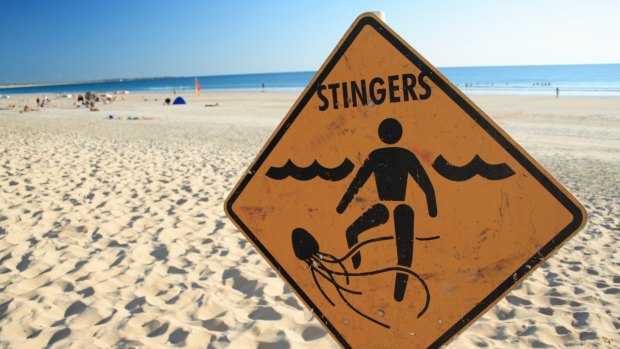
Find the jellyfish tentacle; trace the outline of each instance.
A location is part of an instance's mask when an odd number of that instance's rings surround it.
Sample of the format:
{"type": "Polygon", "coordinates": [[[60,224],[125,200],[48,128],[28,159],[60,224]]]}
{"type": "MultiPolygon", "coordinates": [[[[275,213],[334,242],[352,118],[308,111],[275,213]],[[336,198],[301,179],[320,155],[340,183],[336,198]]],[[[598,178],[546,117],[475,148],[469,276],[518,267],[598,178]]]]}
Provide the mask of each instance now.
{"type": "Polygon", "coordinates": [[[311,273],[314,281],[318,288],[322,294],[332,306],[335,306],[335,304],[327,295],[320,285],[315,273],[316,269],[313,267],[311,267],[311,273]]]}
{"type": "MultiPolygon", "coordinates": [[[[398,266],[394,266],[396,267],[391,267],[365,272],[349,273],[348,275],[352,277],[356,277],[376,275],[382,273],[393,271],[398,271],[406,273],[412,276],[417,279],[421,283],[424,288],[426,295],[426,299],[425,304],[422,310],[418,314],[418,318],[422,316],[428,309],[430,302],[430,292],[428,287],[425,281],[416,273],[410,269],[404,267],[398,266]]],[[[336,275],[342,275],[342,273],[334,271],[333,274],[336,275]]]]}
{"type": "Polygon", "coordinates": [[[429,241],[438,239],[441,237],[438,235],[434,236],[424,237],[417,237],[414,239],[421,241],[429,241]]]}
{"type": "Polygon", "coordinates": [[[333,278],[333,276],[335,272],[331,270],[330,270],[323,265],[321,264],[318,268],[314,267],[314,271],[331,283],[336,289],[340,289],[348,293],[357,295],[361,295],[362,293],[363,292],[359,291],[352,290],[341,285],[333,278]],[[324,271],[325,273],[322,272],[324,271]]]}
{"type": "Polygon", "coordinates": [[[317,255],[323,262],[332,263],[338,263],[338,261],[333,255],[321,252],[320,251],[317,255]]]}
{"type": "MultiPolygon", "coordinates": [[[[351,304],[348,300],[343,294],[341,290],[337,287],[336,289],[340,297],[350,309],[367,319],[379,325],[388,329],[390,329],[390,326],[375,319],[369,316],[361,311],[351,304]]],[[[332,278],[332,282],[336,282],[337,281],[333,280],[333,276],[331,275],[330,274],[330,278],[332,278]]]]}
{"type": "Polygon", "coordinates": [[[365,245],[372,243],[383,241],[393,240],[395,238],[391,236],[382,236],[384,237],[380,237],[363,241],[355,245],[342,257],[336,260],[342,262],[346,260],[354,254],[365,245]]]}
{"type": "MultiPolygon", "coordinates": [[[[363,272],[357,272],[351,273],[343,263],[357,253],[363,247],[369,244],[384,241],[393,240],[395,237],[389,236],[379,237],[363,241],[353,245],[345,255],[340,258],[338,258],[331,254],[320,251],[318,243],[311,234],[301,228],[297,228],[293,233],[293,248],[297,257],[306,262],[310,269],[314,282],[325,299],[333,306],[336,305],[329,297],[321,285],[317,274],[333,285],[339,296],[346,305],[352,310],[364,318],[385,328],[390,329],[389,325],[378,320],[366,314],[355,307],[348,299],[343,292],[360,296],[363,292],[350,289],[341,285],[336,279],[337,276],[344,276],[347,286],[350,282],[350,278],[357,277],[370,276],[388,272],[400,272],[408,274],[418,280],[422,285],[425,291],[426,295],[425,303],[423,309],[419,312],[417,317],[420,318],[428,309],[430,302],[430,291],[425,281],[415,272],[409,268],[402,266],[397,266],[363,272]],[[340,270],[334,270],[329,268],[324,264],[337,264],[340,270]]],[[[439,238],[439,236],[431,236],[424,238],[418,238],[418,240],[434,240],[439,238]]]]}
{"type": "Polygon", "coordinates": [[[357,313],[367,319],[381,326],[389,329],[391,327],[375,319],[362,312],[350,303],[343,293],[343,291],[354,294],[362,294],[362,292],[351,290],[342,286],[334,279],[333,275],[342,275],[343,273],[333,271],[327,268],[321,263],[317,261],[318,267],[311,265],[311,271],[313,278],[319,289],[325,298],[333,305],[334,304],[325,293],[320,286],[315,273],[317,273],[331,283],[335,288],[340,297],[345,303],[350,308],[357,313]],[[327,274],[323,274],[324,270],[327,274]]]}
{"type": "MultiPolygon", "coordinates": [[[[321,262],[331,263],[335,263],[339,265],[345,273],[348,274],[348,271],[344,264],[340,261],[334,256],[330,254],[320,252],[319,251],[318,256],[321,260],[321,262]],[[330,258],[328,259],[324,259],[324,257],[330,258]]],[[[350,276],[346,275],[345,279],[347,286],[350,282],[349,277],[350,276]]]]}

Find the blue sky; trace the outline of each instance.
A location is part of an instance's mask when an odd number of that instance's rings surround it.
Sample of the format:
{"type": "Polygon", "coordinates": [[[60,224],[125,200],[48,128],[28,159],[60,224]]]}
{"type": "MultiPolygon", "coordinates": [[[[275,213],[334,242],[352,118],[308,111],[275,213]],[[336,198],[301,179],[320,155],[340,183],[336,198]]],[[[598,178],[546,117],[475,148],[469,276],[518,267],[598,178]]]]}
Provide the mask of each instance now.
{"type": "Polygon", "coordinates": [[[63,1],[1,0],[0,23],[0,84],[13,83],[79,81],[123,77],[188,76],[290,71],[313,71],[318,69],[359,13],[375,10],[385,10],[387,24],[437,67],[461,66],[615,63],[620,63],[620,0],[573,1],[545,0],[494,1],[490,0],[382,1],[323,0],[277,1],[166,1],[148,0],[63,1]]]}

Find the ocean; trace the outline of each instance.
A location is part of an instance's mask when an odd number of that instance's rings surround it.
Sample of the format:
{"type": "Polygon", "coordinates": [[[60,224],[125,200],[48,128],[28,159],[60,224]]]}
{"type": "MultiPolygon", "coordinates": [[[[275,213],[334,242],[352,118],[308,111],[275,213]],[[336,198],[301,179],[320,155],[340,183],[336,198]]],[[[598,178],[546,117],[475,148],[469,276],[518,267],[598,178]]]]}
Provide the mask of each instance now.
{"type": "MultiPolygon", "coordinates": [[[[554,65],[520,66],[470,67],[448,67],[439,69],[451,81],[467,94],[532,95],[554,95],[557,87],[562,95],[601,96],[620,96],[620,64],[595,64],[593,65],[554,65]]],[[[83,93],[87,91],[100,92],[124,91],[145,93],[152,92],[171,92],[175,90],[179,93],[194,91],[194,78],[198,79],[204,94],[210,91],[259,91],[263,89],[267,92],[274,91],[284,91],[301,92],[309,83],[316,72],[284,72],[282,73],[268,73],[188,77],[170,77],[139,79],[119,79],[95,82],[72,83],[0,88],[0,95],[7,96],[14,94],[52,94],[83,93]]]]}

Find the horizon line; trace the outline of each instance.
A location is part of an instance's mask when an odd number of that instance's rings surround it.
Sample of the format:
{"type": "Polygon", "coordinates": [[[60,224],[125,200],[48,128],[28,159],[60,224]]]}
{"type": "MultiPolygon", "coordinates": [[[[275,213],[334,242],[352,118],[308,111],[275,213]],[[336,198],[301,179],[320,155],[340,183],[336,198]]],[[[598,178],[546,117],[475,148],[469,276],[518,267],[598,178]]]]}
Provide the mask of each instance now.
{"type": "MultiPolygon", "coordinates": [[[[68,81],[60,81],[56,82],[52,81],[42,82],[6,83],[0,83],[0,89],[42,86],[51,86],[74,85],[93,83],[102,83],[118,81],[127,81],[150,80],[176,78],[189,78],[212,77],[225,77],[232,76],[255,75],[283,74],[298,73],[315,73],[319,70],[301,70],[297,71],[278,71],[264,72],[242,73],[230,73],[203,75],[170,75],[156,76],[134,77],[125,77],[105,78],[90,80],[68,81]]],[[[568,63],[558,64],[533,64],[517,65],[513,64],[503,65],[497,65],[449,66],[438,66],[437,69],[464,68],[499,68],[522,67],[540,67],[563,66],[619,65],[620,62],[616,63],[576,63],[572,64],[568,63]]]]}

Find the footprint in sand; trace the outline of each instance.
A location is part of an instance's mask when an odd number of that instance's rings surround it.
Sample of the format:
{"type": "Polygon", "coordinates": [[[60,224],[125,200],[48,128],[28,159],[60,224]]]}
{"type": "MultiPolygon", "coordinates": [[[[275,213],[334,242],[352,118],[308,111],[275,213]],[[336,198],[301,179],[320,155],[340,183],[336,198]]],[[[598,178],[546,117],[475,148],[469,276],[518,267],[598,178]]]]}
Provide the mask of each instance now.
{"type": "Polygon", "coordinates": [[[66,318],[72,315],[74,315],[79,314],[85,311],[87,307],[83,302],[79,301],[77,301],[73,303],[66,309],[64,316],[64,318],[66,318]]]}
{"type": "Polygon", "coordinates": [[[224,322],[216,318],[208,320],[202,321],[202,326],[210,331],[219,332],[225,332],[229,330],[229,326],[224,322]]]}
{"type": "Polygon", "coordinates": [[[271,321],[280,320],[282,317],[282,315],[274,310],[272,307],[260,307],[252,312],[249,316],[250,319],[255,320],[262,320],[271,321]]]}
{"type": "Polygon", "coordinates": [[[518,336],[523,336],[521,337],[529,336],[535,334],[538,328],[535,326],[530,326],[526,328],[523,331],[518,333],[518,336]]]}
{"type": "Polygon", "coordinates": [[[142,305],[146,304],[145,303],[145,297],[138,297],[129,302],[125,307],[126,311],[127,309],[131,314],[143,312],[142,305]]]}
{"type": "Polygon", "coordinates": [[[582,328],[587,326],[589,321],[588,320],[590,314],[587,312],[577,312],[573,314],[573,319],[574,319],[571,324],[573,327],[578,328],[582,328]]]}
{"type": "Polygon", "coordinates": [[[11,302],[14,300],[12,299],[9,300],[1,304],[0,305],[0,321],[3,317],[4,319],[4,315],[7,311],[11,302]]]}
{"type": "Polygon", "coordinates": [[[532,302],[526,299],[511,295],[507,295],[509,296],[506,296],[506,300],[511,304],[517,306],[531,306],[532,304],[532,302]]]}
{"type": "Polygon", "coordinates": [[[121,251],[118,253],[119,257],[108,267],[111,268],[112,268],[119,265],[125,258],[126,256],[124,251],[121,251]]]}
{"type": "Polygon", "coordinates": [[[167,272],[169,274],[187,274],[187,271],[184,270],[173,266],[169,266],[167,272]]]}
{"type": "Polygon", "coordinates": [[[71,330],[68,328],[64,328],[64,329],[57,331],[50,339],[47,344],[47,348],[51,347],[53,344],[63,339],[68,337],[71,333],[71,330]]]}
{"type": "Polygon", "coordinates": [[[87,287],[77,292],[77,294],[81,295],[83,298],[87,298],[95,294],[93,287],[87,287]]]}
{"type": "Polygon", "coordinates": [[[282,339],[275,342],[260,342],[257,347],[257,349],[286,349],[290,348],[290,344],[286,339],[282,339]]]}
{"type": "Polygon", "coordinates": [[[318,326],[314,326],[312,325],[305,328],[302,333],[302,338],[306,341],[311,341],[319,339],[324,337],[327,335],[326,331],[322,328],[318,326]]]}
{"type": "Polygon", "coordinates": [[[544,308],[539,308],[538,311],[540,313],[548,316],[552,316],[554,313],[553,309],[548,307],[544,308]]]}
{"type": "Polygon", "coordinates": [[[32,252],[29,252],[24,255],[23,255],[21,260],[20,263],[18,263],[16,267],[18,270],[18,271],[22,272],[27,269],[31,262],[30,257],[32,254],[32,252]]]}
{"type": "Polygon", "coordinates": [[[117,311],[115,310],[113,310],[111,314],[107,317],[101,320],[94,325],[97,326],[102,325],[108,322],[113,318],[117,311]]]}
{"type": "Polygon", "coordinates": [[[147,334],[147,337],[156,337],[162,335],[166,333],[169,327],[169,323],[164,323],[164,324],[150,332],[151,333],[147,334]]]}
{"type": "Polygon", "coordinates": [[[587,331],[585,332],[580,333],[579,338],[581,341],[594,340],[598,339],[598,335],[594,332],[587,331]]]}
{"type": "Polygon", "coordinates": [[[187,337],[189,333],[189,331],[184,331],[183,329],[179,328],[174,331],[170,333],[168,340],[171,343],[177,345],[181,345],[185,344],[185,340],[187,337]]]}

